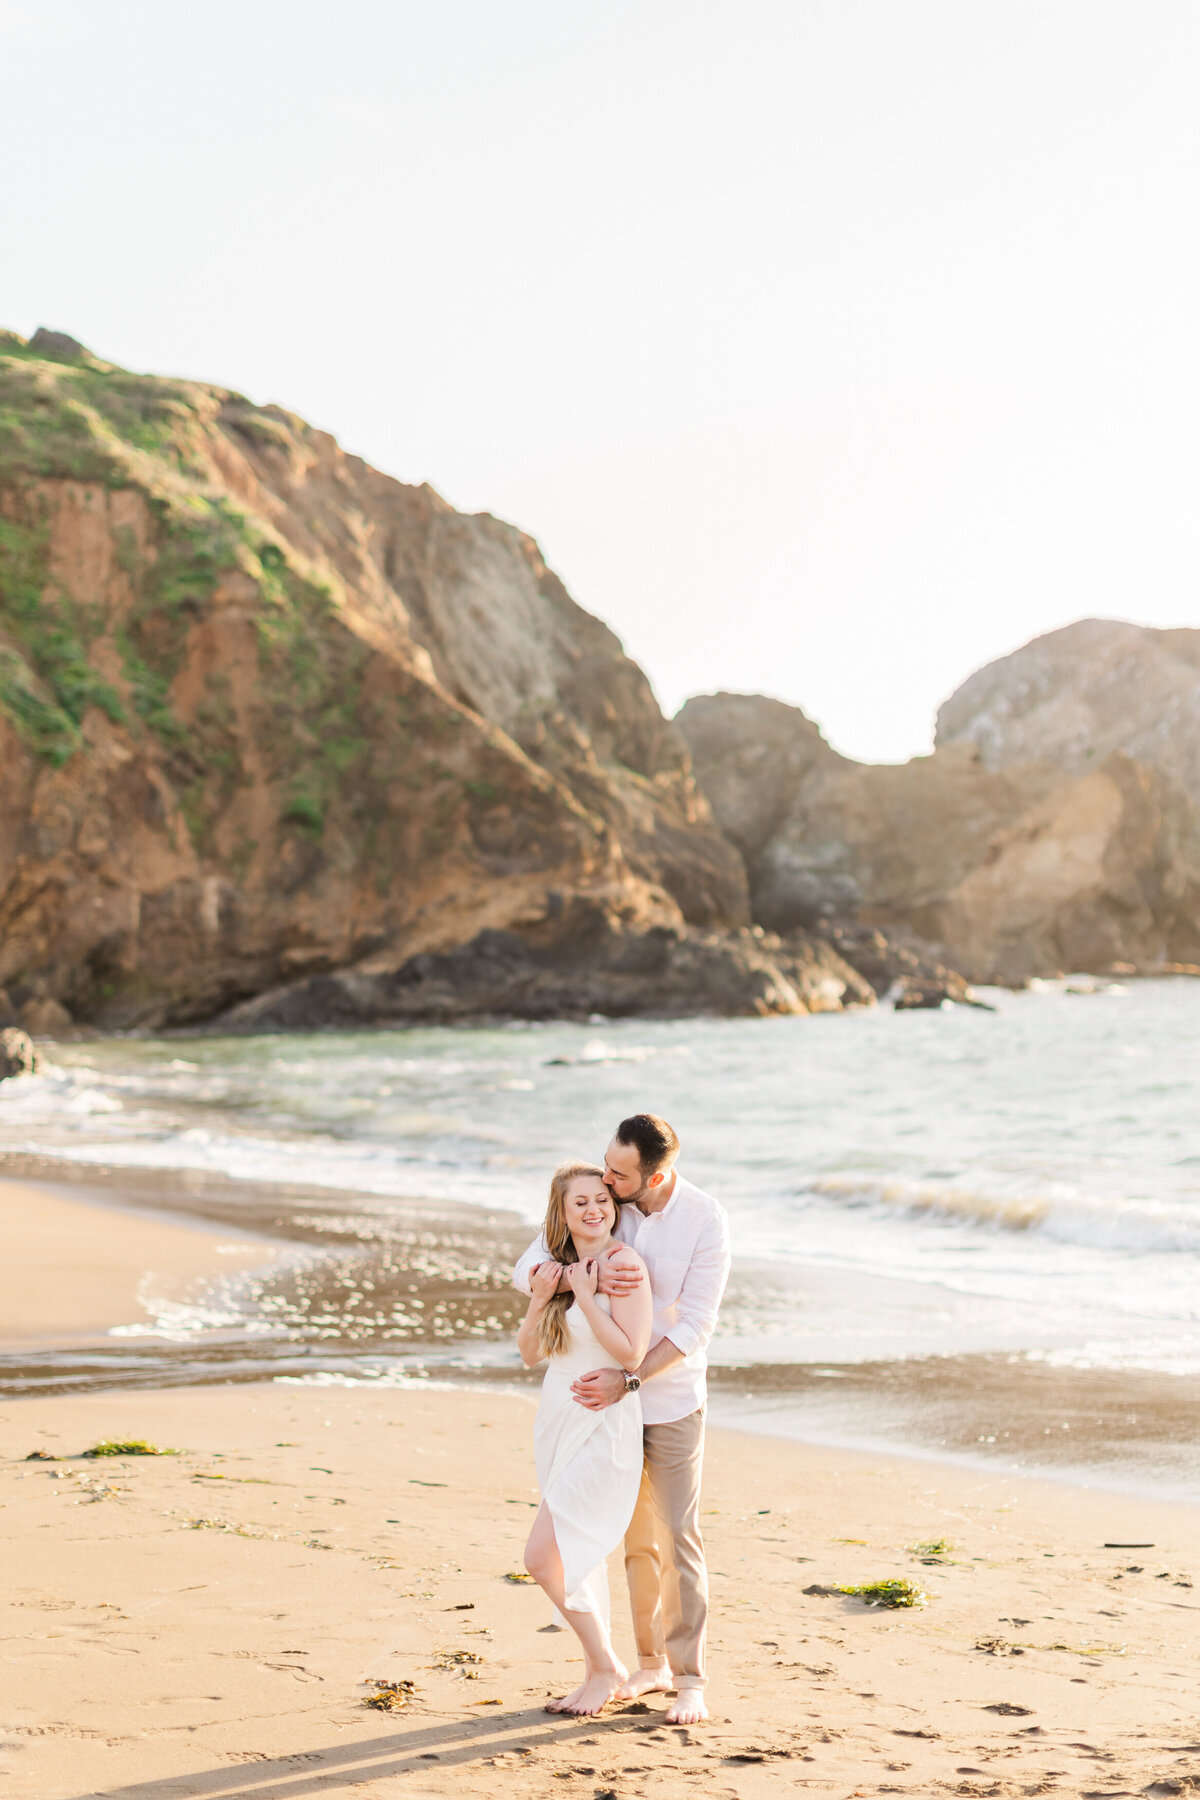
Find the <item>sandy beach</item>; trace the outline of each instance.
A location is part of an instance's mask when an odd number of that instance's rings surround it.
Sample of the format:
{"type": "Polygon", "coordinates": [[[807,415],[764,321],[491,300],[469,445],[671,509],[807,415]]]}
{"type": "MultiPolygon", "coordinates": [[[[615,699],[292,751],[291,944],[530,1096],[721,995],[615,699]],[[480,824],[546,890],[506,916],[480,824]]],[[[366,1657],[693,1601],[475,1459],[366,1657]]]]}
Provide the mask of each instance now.
{"type": "MultiPolygon", "coordinates": [[[[0,1407],[0,1528],[7,1570],[0,1764],[12,1800],[155,1800],[199,1796],[528,1794],[759,1796],[793,1789],[842,1795],[1173,1794],[1200,1786],[1195,1684],[1198,1599],[1195,1510],[1180,1505],[901,1457],[859,1454],[726,1430],[711,1432],[704,1515],[713,1587],[711,1725],[684,1730],[664,1726],[662,1699],[570,1724],[542,1712],[543,1700],[575,1680],[570,1644],[537,1589],[513,1581],[534,1502],[531,1395],[435,1386],[318,1386],[279,1382],[7,1400],[0,1407]],[[883,1612],[829,1589],[897,1576],[919,1580],[930,1596],[924,1609],[883,1612]],[[81,1453],[101,1439],[144,1438],[176,1455],[88,1459],[81,1453]],[[375,1682],[411,1682],[415,1691],[396,1713],[367,1708],[375,1682]]],[[[143,1270],[164,1266],[166,1226],[93,1209],[122,1256],[89,1272],[63,1213],[37,1196],[11,1237],[8,1270],[25,1319],[123,1318],[143,1270]],[[68,1310],[49,1311],[56,1283],[52,1239],[78,1282],[68,1310]]],[[[613,1564],[619,1647],[629,1653],[619,1564],[613,1564]]]]}
{"type": "Polygon", "coordinates": [[[712,1438],[704,1513],[713,1583],[711,1726],[682,1731],[662,1725],[663,1700],[570,1724],[542,1713],[542,1701],[574,1680],[569,1637],[549,1630],[550,1610],[538,1590],[512,1582],[533,1503],[530,1400],[520,1395],[276,1385],[9,1402],[0,1417],[6,1593],[3,1735],[6,1790],[15,1800],[329,1794],[550,1794],[761,1795],[789,1787],[835,1794],[1104,1794],[1189,1791],[1169,1784],[1200,1775],[1195,1696],[1195,1514],[1181,1507],[722,1433],[712,1438]],[[881,1612],[848,1597],[805,1591],[898,1575],[918,1578],[931,1596],[923,1611],[881,1612]],[[84,1460],[79,1453],[98,1439],[129,1434],[180,1450],[176,1456],[84,1460]],[[402,1713],[365,1708],[373,1681],[413,1681],[417,1692],[402,1713]],[[907,1546],[948,1539],[942,1562],[926,1566],[907,1546]],[[64,1460],[24,1462],[38,1448],[64,1460]]]}

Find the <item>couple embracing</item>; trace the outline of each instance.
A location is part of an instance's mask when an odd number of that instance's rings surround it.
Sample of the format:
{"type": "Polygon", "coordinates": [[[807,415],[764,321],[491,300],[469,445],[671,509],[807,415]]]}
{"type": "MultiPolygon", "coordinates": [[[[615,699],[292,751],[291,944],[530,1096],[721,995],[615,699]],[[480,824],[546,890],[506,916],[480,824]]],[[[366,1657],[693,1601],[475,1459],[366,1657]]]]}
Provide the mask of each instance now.
{"type": "Polygon", "coordinates": [[[677,1172],[678,1138],[665,1119],[639,1113],[619,1123],[602,1164],[564,1163],[553,1176],[543,1237],[519,1260],[513,1281],[531,1300],[517,1343],[526,1366],[548,1363],[535,1428],[535,1450],[542,1501],[525,1550],[525,1564],[578,1637],[585,1657],[585,1681],[546,1709],[582,1715],[598,1713],[611,1699],[632,1699],[651,1691],[675,1692],[667,1722],[689,1724],[708,1717],[704,1696],[708,1586],[699,1516],[704,1429],[706,1350],[729,1273],[728,1225],[722,1207],[677,1172]],[[623,1541],[639,1666],[631,1676],[615,1655],[610,1634],[606,1557],[623,1541]]]}

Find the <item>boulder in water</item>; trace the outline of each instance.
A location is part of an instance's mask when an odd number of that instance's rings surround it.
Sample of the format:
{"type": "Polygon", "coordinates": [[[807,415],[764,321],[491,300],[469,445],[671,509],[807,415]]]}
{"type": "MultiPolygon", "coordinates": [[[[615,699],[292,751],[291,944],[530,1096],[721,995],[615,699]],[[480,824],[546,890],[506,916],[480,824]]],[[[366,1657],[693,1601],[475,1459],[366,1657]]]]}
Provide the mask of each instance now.
{"type": "Polygon", "coordinates": [[[14,1028],[0,1030],[0,1081],[21,1074],[38,1072],[40,1065],[39,1055],[30,1037],[24,1031],[14,1028]]]}

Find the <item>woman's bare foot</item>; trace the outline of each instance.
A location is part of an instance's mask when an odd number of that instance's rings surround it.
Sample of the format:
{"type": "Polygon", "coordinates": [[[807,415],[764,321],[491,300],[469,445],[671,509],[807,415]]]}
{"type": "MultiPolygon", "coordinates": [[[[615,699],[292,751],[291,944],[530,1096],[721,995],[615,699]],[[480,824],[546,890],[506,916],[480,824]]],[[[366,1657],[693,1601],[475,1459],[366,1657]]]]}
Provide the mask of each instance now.
{"type": "Polygon", "coordinates": [[[666,1723],[682,1725],[694,1724],[709,1719],[709,1713],[702,1688],[680,1684],[677,1693],[677,1697],[665,1714],[666,1723]]]}
{"type": "Polygon", "coordinates": [[[584,1692],[589,1677],[585,1676],[584,1680],[577,1688],[567,1695],[547,1702],[543,1710],[550,1713],[558,1713],[571,1710],[574,1704],[584,1692]]]}
{"type": "Polygon", "coordinates": [[[623,1700],[634,1700],[648,1692],[668,1692],[675,1686],[669,1666],[665,1663],[660,1665],[639,1667],[624,1681],[616,1697],[623,1700]]]}
{"type": "Polygon", "coordinates": [[[560,1703],[558,1710],[581,1716],[589,1716],[600,1713],[615,1696],[627,1674],[626,1670],[620,1667],[610,1671],[602,1671],[592,1674],[574,1697],[560,1703]]]}

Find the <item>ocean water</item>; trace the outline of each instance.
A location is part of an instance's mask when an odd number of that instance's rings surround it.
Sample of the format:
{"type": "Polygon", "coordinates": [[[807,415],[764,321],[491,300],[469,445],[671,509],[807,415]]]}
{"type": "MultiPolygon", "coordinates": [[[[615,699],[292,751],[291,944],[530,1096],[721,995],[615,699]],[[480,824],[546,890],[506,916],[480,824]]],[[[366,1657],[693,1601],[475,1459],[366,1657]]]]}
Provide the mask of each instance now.
{"type": "MultiPolygon", "coordinates": [[[[329,1194],[331,1227],[433,1217],[444,1207],[469,1241],[472,1207],[532,1228],[541,1215],[549,1170],[564,1156],[600,1155],[617,1118],[640,1108],[669,1116],[683,1141],[682,1168],[729,1208],[737,1272],[714,1358],[743,1367],[1009,1351],[1070,1369],[1200,1372],[1200,983],[1183,978],[1073,992],[1070,982],[986,995],[997,1010],[873,1011],[793,1019],[633,1021],[250,1038],[114,1038],[53,1047],[45,1074],[0,1084],[0,1154],[49,1157],[78,1167],[202,1172],[251,1202],[255,1182],[292,1183],[329,1194]]],[[[207,1318],[213,1328],[245,1314],[254,1290],[231,1280],[231,1313],[207,1318]]]]}

